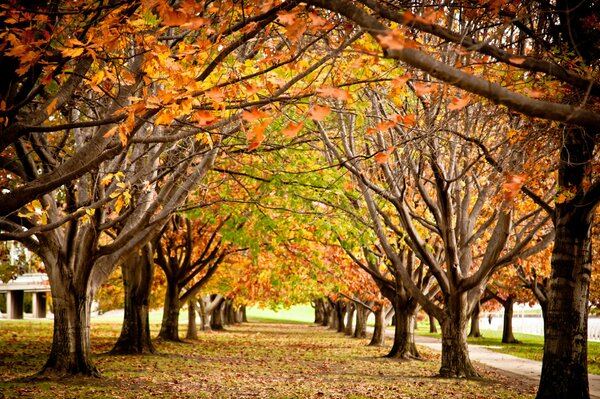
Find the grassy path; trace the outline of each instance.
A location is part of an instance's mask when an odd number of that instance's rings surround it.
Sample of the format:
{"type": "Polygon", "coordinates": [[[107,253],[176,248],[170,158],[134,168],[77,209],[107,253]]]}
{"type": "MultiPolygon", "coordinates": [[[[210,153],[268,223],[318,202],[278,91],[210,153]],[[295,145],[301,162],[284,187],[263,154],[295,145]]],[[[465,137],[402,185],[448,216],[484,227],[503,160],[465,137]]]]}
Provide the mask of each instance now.
{"type": "Polygon", "coordinates": [[[265,398],[274,399],[309,398],[372,399],[429,398],[533,398],[534,387],[480,368],[485,377],[480,381],[471,381],[433,378],[439,366],[439,354],[423,349],[424,361],[402,362],[381,358],[388,348],[366,347],[368,341],[352,339],[320,327],[296,324],[252,323],[231,327],[224,333],[200,333],[200,340],[177,344],[157,342],[160,354],[149,356],[110,356],[101,354],[111,348],[121,327],[119,323],[94,323],[92,337],[96,362],[104,374],[104,379],[75,379],[30,383],[15,380],[32,374],[42,366],[51,342],[51,323],[27,321],[0,321],[0,398],[100,398],[219,398],[228,399],[265,398]]]}

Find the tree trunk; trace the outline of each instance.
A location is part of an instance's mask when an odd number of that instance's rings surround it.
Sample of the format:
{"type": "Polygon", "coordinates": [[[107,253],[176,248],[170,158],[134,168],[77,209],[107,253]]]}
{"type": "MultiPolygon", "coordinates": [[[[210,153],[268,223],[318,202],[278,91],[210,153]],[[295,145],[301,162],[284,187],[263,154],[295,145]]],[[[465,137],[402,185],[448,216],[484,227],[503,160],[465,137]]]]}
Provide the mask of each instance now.
{"type": "Polygon", "coordinates": [[[167,279],[167,287],[163,311],[163,316],[160,331],[158,337],[164,340],[178,342],[180,341],[178,332],[179,322],[180,305],[179,294],[180,290],[178,288],[176,283],[170,283],[167,279]]]}
{"type": "Polygon", "coordinates": [[[358,305],[356,311],[356,325],[354,331],[354,335],[353,333],[354,338],[367,338],[367,320],[370,312],[368,308],[362,305],[358,305]]]}
{"type": "Polygon", "coordinates": [[[90,339],[90,316],[92,296],[87,293],[86,287],[79,287],[76,282],[65,276],[61,278],[50,278],[53,301],[54,321],[53,341],[49,357],[42,369],[36,376],[41,377],[61,377],[67,375],[79,375],[99,377],[101,374],[92,361],[90,339]]]}
{"type": "Polygon", "coordinates": [[[332,313],[332,308],[331,304],[329,300],[324,300],[322,301],[323,309],[323,320],[321,324],[325,327],[330,326],[330,322],[332,313]]]}
{"type": "Polygon", "coordinates": [[[329,329],[338,330],[339,322],[337,303],[330,300],[329,301],[331,306],[331,310],[329,314],[328,321],[328,325],[329,329]]]}
{"type": "Polygon", "coordinates": [[[345,329],[344,331],[345,335],[352,336],[353,334],[353,324],[354,316],[356,308],[354,304],[350,303],[346,304],[347,308],[346,319],[345,329]]]}
{"type": "Polygon", "coordinates": [[[241,321],[242,323],[246,323],[248,322],[247,313],[247,308],[245,304],[243,307],[242,305],[240,312],[241,310],[242,317],[241,321]]]}
{"type": "Polygon", "coordinates": [[[209,331],[211,330],[210,325],[210,313],[207,308],[207,305],[204,298],[202,297],[201,297],[198,303],[199,304],[198,313],[200,317],[201,325],[201,330],[204,331],[209,331]]]}
{"type": "Polygon", "coordinates": [[[477,302],[471,316],[471,324],[470,331],[468,337],[482,337],[482,335],[480,329],[480,325],[479,321],[480,317],[481,303],[477,302]]]}
{"type": "Polygon", "coordinates": [[[324,302],[322,298],[319,298],[314,301],[315,317],[314,324],[323,324],[325,317],[325,313],[324,302]]]}
{"type": "Polygon", "coordinates": [[[188,302],[188,323],[187,328],[186,339],[194,340],[198,339],[196,316],[197,311],[196,304],[197,301],[195,297],[191,297],[188,302]]]}
{"type": "Polygon", "coordinates": [[[469,356],[467,342],[467,335],[468,319],[466,293],[462,293],[452,295],[447,299],[446,306],[445,317],[441,320],[442,340],[442,363],[439,373],[441,377],[447,377],[451,378],[458,377],[464,377],[468,378],[479,377],[479,375],[472,366],[469,356]]]}
{"type": "Polygon", "coordinates": [[[514,299],[510,294],[502,304],[504,308],[503,327],[502,343],[516,343],[518,342],[515,338],[513,334],[512,324],[514,299]]]}
{"type": "Polygon", "coordinates": [[[342,301],[338,301],[336,304],[336,312],[335,312],[337,316],[337,332],[342,333],[345,331],[345,321],[346,307],[346,303],[342,301]]]}
{"type": "Polygon", "coordinates": [[[213,331],[220,331],[224,330],[224,325],[223,316],[225,304],[225,301],[221,301],[221,303],[213,309],[211,316],[210,326],[213,331]]]}
{"type": "Polygon", "coordinates": [[[391,351],[385,356],[389,358],[410,359],[421,358],[416,347],[414,338],[416,311],[417,307],[413,300],[405,301],[397,296],[394,302],[395,314],[395,327],[394,340],[391,351]]]}
{"type": "MultiPolygon", "coordinates": [[[[383,305],[375,305],[376,307],[374,314],[375,316],[375,324],[371,341],[370,340],[369,346],[383,346],[385,341],[386,329],[385,310],[383,305]]],[[[365,324],[366,327],[366,321],[365,324]]]]}
{"type": "Polygon", "coordinates": [[[155,349],[151,338],[149,318],[149,299],[154,272],[154,265],[150,248],[144,248],[142,256],[135,255],[125,260],[122,266],[122,274],[125,293],[124,304],[124,318],[120,336],[116,343],[112,349],[110,354],[148,354],[155,353],[155,349]]]}
{"type": "Polygon", "coordinates": [[[432,333],[437,333],[438,331],[436,325],[436,321],[435,317],[429,314],[428,313],[429,321],[429,332],[432,333]]]}

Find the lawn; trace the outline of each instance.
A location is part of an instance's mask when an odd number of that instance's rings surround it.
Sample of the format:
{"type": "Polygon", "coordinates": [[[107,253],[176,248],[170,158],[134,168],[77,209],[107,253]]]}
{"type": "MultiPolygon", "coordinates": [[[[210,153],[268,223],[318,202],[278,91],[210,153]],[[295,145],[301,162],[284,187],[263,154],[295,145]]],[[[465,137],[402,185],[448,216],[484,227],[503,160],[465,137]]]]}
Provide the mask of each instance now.
{"type": "MultiPolygon", "coordinates": [[[[324,327],[302,324],[249,323],[228,327],[226,332],[200,333],[199,340],[176,344],[156,341],[159,354],[148,356],[110,356],[105,354],[112,346],[120,330],[120,322],[95,320],[92,324],[92,339],[95,361],[103,373],[104,378],[74,378],[57,381],[22,381],[43,366],[50,346],[52,333],[52,322],[31,320],[17,321],[0,320],[0,397],[13,398],[237,398],[293,399],[297,398],[382,399],[449,397],[458,398],[532,398],[536,386],[524,383],[514,384],[515,380],[481,368],[484,379],[475,381],[433,378],[439,367],[439,354],[423,349],[424,361],[401,362],[382,358],[389,348],[367,347],[368,340],[353,339],[334,332],[324,327]]],[[[157,334],[158,324],[153,324],[153,335],[157,334]]]]}

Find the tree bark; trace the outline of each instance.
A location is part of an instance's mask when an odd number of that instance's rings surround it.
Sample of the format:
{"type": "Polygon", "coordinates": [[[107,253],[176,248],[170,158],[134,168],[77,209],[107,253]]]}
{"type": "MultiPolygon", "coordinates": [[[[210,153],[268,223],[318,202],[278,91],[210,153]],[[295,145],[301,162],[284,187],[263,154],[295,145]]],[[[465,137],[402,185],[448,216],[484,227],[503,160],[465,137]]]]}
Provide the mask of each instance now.
{"type": "Polygon", "coordinates": [[[333,313],[332,306],[329,299],[322,301],[323,309],[324,313],[323,314],[322,326],[326,327],[330,326],[330,322],[332,313],[333,313]]]}
{"type": "Polygon", "coordinates": [[[186,339],[194,340],[198,339],[196,316],[197,311],[196,304],[197,300],[194,296],[188,300],[188,323],[187,328],[186,339]]]}
{"type": "Polygon", "coordinates": [[[469,356],[467,342],[468,313],[467,310],[467,293],[459,293],[447,297],[445,316],[441,321],[442,339],[442,358],[441,367],[439,373],[441,377],[458,378],[466,377],[467,378],[479,377],[479,375],[472,366],[469,356]]]}
{"type": "Polygon", "coordinates": [[[513,334],[512,321],[513,315],[513,311],[514,299],[510,294],[502,304],[504,308],[503,325],[502,343],[518,343],[513,334]]]}
{"type": "MultiPolygon", "coordinates": [[[[384,306],[380,304],[376,306],[374,314],[375,316],[375,324],[371,341],[368,345],[371,346],[383,346],[385,341],[386,329],[385,311],[384,306]]],[[[366,327],[366,321],[365,324],[366,327]]]]}
{"type": "Polygon", "coordinates": [[[432,333],[437,333],[438,331],[436,325],[436,320],[434,316],[430,314],[428,314],[429,320],[429,332],[432,333]]]}
{"type": "Polygon", "coordinates": [[[48,359],[40,372],[35,377],[51,378],[69,375],[78,375],[98,377],[102,375],[92,361],[90,338],[90,317],[92,297],[86,294],[86,289],[78,286],[75,281],[66,278],[61,281],[52,281],[51,288],[53,300],[54,322],[53,340],[50,354],[48,359]]]}
{"type": "Polygon", "coordinates": [[[353,336],[355,338],[367,338],[367,320],[370,312],[367,307],[361,305],[357,305],[356,314],[356,323],[353,336]]]}
{"type": "Polygon", "coordinates": [[[154,266],[151,247],[147,246],[142,251],[142,257],[137,254],[126,259],[122,266],[122,274],[125,293],[124,304],[124,318],[120,336],[110,353],[115,354],[147,354],[156,353],[151,337],[149,318],[149,299],[154,273],[154,266]]]}
{"type": "Polygon", "coordinates": [[[416,312],[418,308],[416,301],[411,298],[407,300],[396,294],[392,301],[395,311],[394,341],[390,352],[385,356],[389,358],[410,359],[420,358],[415,342],[414,336],[416,312]]]}
{"type": "Polygon", "coordinates": [[[336,304],[336,313],[335,311],[337,318],[337,332],[342,333],[344,333],[345,329],[345,321],[346,307],[346,303],[340,300],[338,300],[336,304]]]}
{"type": "Polygon", "coordinates": [[[163,316],[160,331],[158,337],[164,340],[178,342],[180,341],[179,334],[179,315],[181,306],[180,305],[179,293],[180,291],[176,283],[170,282],[167,278],[167,287],[163,309],[163,316]]]}
{"type": "Polygon", "coordinates": [[[325,317],[325,315],[324,302],[322,298],[319,298],[314,301],[315,317],[314,324],[323,324],[325,317]]]}
{"type": "Polygon", "coordinates": [[[471,324],[470,331],[468,337],[482,337],[482,335],[480,329],[480,325],[479,321],[480,317],[481,306],[480,302],[477,302],[472,313],[471,318],[471,324]]]}
{"type": "Polygon", "coordinates": [[[345,335],[352,336],[353,334],[353,324],[354,316],[356,308],[354,304],[353,303],[349,303],[346,305],[347,309],[346,318],[346,322],[344,331],[345,335]]]}
{"type": "Polygon", "coordinates": [[[224,323],[223,316],[225,304],[225,300],[221,300],[219,304],[213,310],[211,316],[210,326],[213,331],[220,331],[224,330],[224,323]]]}

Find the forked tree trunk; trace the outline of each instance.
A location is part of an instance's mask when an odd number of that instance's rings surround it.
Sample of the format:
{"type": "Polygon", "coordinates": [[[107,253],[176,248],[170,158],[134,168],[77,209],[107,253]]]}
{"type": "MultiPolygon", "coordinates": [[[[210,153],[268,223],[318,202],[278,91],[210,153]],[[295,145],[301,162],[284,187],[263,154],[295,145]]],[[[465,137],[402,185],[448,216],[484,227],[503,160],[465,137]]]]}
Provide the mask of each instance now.
{"type": "Polygon", "coordinates": [[[394,305],[395,313],[395,325],[394,340],[391,351],[385,356],[389,358],[408,359],[413,359],[420,358],[415,342],[414,334],[415,328],[415,322],[417,306],[413,300],[405,301],[398,297],[396,297],[394,305]]]}
{"type": "Polygon", "coordinates": [[[78,375],[99,377],[101,374],[92,361],[92,357],[90,341],[90,315],[92,299],[91,295],[86,295],[86,289],[78,287],[74,282],[66,278],[61,281],[53,280],[51,285],[54,313],[54,330],[51,351],[47,361],[36,377],[42,377],[59,378],[66,375],[78,375]]]}
{"type": "Polygon", "coordinates": [[[110,354],[143,354],[156,353],[151,337],[149,319],[149,299],[154,272],[154,264],[152,260],[152,255],[146,252],[152,250],[149,248],[142,249],[142,256],[136,255],[125,260],[122,266],[122,272],[125,295],[124,302],[124,318],[120,336],[116,343],[112,349],[110,354]]]}
{"type": "Polygon", "coordinates": [[[470,331],[468,337],[482,337],[482,335],[480,329],[480,322],[479,324],[481,306],[479,302],[475,305],[475,307],[471,316],[471,324],[470,331]]]}
{"type": "Polygon", "coordinates": [[[197,327],[196,318],[197,309],[196,304],[196,298],[192,297],[188,302],[188,323],[187,328],[186,339],[194,340],[198,339],[197,327]]]}
{"type": "Polygon", "coordinates": [[[369,346],[383,346],[385,341],[386,329],[387,325],[385,317],[385,310],[383,305],[377,305],[374,313],[375,317],[375,324],[371,341],[370,340],[369,346]]]}
{"type": "Polygon", "coordinates": [[[503,325],[502,343],[514,343],[518,342],[515,338],[513,334],[512,321],[513,316],[513,312],[514,298],[509,295],[502,303],[504,308],[503,325]]]}
{"type": "Polygon", "coordinates": [[[429,314],[428,313],[429,321],[429,332],[432,333],[437,333],[438,331],[436,325],[436,321],[435,317],[429,314]]]}
{"type": "Polygon", "coordinates": [[[180,306],[179,293],[180,291],[176,285],[177,284],[167,282],[167,288],[165,296],[165,300],[163,310],[163,316],[160,331],[158,337],[164,340],[178,342],[180,341],[178,329],[179,327],[179,320],[180,306]]]}
{"type": "Polygon", "coordinates": [[[356,311],[356,323],[353,336],[355,338],[367,338],[367,322],[370,311],[367,307],[358,304],[356,311]]]}
{"type": "Polygon", "coordinates": [[[356,308],[354,304],[350,303],[347,304],[346,320],[345,329],[344,331],[345,335],[353,336],[353,324],[354,316],[356,308]]]}
{"type": "Polygon", "coordinates": [[[448,298],[445,311],[445,317],[441,320],[442,342],[442,358],[441,367],[439,372],[440,376],[449,378],[462,377],[470,378],[479,377],[479,375],[472,366],[469,356],[467,342],[467,335],[468,319],[466,293],[452,295],[448,298]]]}

